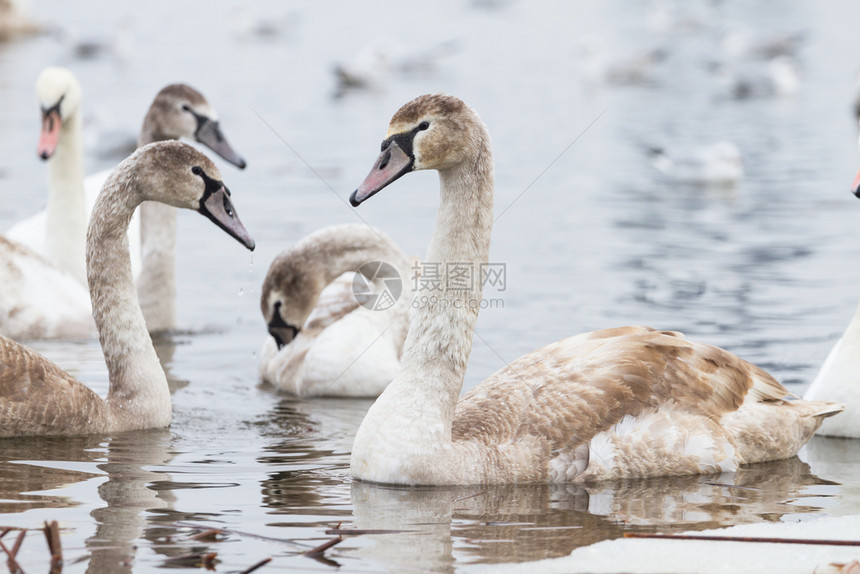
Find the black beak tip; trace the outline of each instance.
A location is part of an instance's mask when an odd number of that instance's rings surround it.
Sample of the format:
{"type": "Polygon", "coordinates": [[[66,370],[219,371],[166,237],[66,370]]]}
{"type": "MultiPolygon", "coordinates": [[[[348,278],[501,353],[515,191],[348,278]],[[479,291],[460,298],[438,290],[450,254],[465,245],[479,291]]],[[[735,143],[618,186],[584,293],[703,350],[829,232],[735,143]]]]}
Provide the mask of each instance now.
{"type": "Polygon", "coordinates": [[[246,162],[243,158],[239,158],[236,164],[236,166],[240,169],[244,169],[248,166],[246,162]]]}
{"type": "Polygon", "coordinates": [[[42,160],[46,160],[49,159],[50,156],[47,151],[44,151],[40,153],[39,156],[42,160]]]}
{"type": "Polygon", "coordinates": [[[350,203],[353,207],[357,207],[361,204],[361,200],[357,200],[357,196],[358,190],[354,190],[351,194],[349,199],[350,203]]]}
{"type": "Polygon", "coordinates": [[[853,189],[852,192],[855,197],[860,198],[860,186],[857,186],[859,187],[853,189]]]}

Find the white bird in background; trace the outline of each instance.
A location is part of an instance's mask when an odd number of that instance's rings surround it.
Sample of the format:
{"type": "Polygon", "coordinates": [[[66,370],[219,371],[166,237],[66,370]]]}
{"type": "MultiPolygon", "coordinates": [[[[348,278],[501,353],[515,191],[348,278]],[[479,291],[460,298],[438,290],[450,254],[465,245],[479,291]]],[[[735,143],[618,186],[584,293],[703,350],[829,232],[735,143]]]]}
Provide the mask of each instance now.
{"type": "Polygon", "coordinates": [[[658,47],[640,51],[624,57],[614,55],[607,50],[604,41],[599,37],[593,34],[589,34],[582,37],[578,42],[580,53],[579,58],[582,77],[587,84],[596,85],[604,84],[625,85],[646,85],[654,82],[654,75],[658,65],[668,57],[668,51],[662,47],[658,47]]]}
{"type": "Polygon", "coordinates": [[[748,27],[734,27],[726,32],[721,39],[721,48],[724,58],[735,61],[749,59],[771,60],[780,56],[794,57],[805,41],[805,33],[801,31],[777,34],[769,36],[756,36],[748,27]]]}
{"type": "Polygon", "coordinates": [[[792,56],[780,55],[764,63],[754,62],[748,62],[741,65],[737,64],[715,63],[710,66],[711,70],[725,86],[729,96],[736,99],[759,98],[776,98],[789,97],[795,95],[799,89],[801,82],[798,63],[792,56]]]}
{"type": "Polygon", "coordinates": [[[741,152],[735,144],[727,141],[721,141],[707,146],[690,150],[667,151],[662,148],[653,148],[649,149],[653,165],[668,178],[679,183],[719,185],[730,186],[735,185],[744,177],[744,170],[741,152]]]}
{"type": "Polygon", "coordinates": [[[363,48],[350,60],[335,63],[333,70],[337,80],[335,96],[339,97],[350,91],[369,90],[382,90],[397,75],[421,72],[426,73],[437,70],[442,60],[458,51],[458,42],[451,40],[443,41],[425,49],[409,50],[387,37],[379,37],[363,48]]]}

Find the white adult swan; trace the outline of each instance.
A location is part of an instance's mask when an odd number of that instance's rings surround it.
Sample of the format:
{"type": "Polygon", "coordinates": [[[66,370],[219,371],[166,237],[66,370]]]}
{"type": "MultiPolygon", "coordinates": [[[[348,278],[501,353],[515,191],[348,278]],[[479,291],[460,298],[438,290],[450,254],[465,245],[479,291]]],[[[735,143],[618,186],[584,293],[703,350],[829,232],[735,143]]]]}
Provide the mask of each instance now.
{"type": "MultiPolygon", "coordinates": [[[[646,327],[624,327],[587,333],[548,345],[514,361],[459,399],[482,292],[480,280],[467,290],[444,290],[436,300],[415,307],[403,351],[402,370],[371,407],[357,432],[351,458],[351,475],[360,480],[381,483],[420,485],[537,482],[584,482],[604,479],[731,471],[741,464],[791,457],[809,439],[823,418],[841,411],[841,404],[784,399],[790,393],[763,370],[722,349],[685,340],[679,333],[656,331],[646,327]]],[[[382,152],[367,178],[350,197],[356,206],[404,174],[419,169],[438,169],[441,183],[441,198],[436,226],[425,261],[438,263],[444,286],[448,262],[486,264],[493,218],[493,161],[488,132],[475,112],[460,100],[447,95],[427,95],[406,104],[392,118],[382,152]]]]}
{"type": "MultiPolygon", "coordinates": [[[[860,438],[860,384],[858,384],[858,373],[860,373],[860,305],[854,315],[844,333],[834,346],[828,355],[818,374],[803,397],[808,400],[833,400],[844,403],[847,415],[826,421],[818,431],[819,434],[842,437],[860,438]]],[[[859,170],[851,187],[854,195],[860,198],[860,172],[859,170]]]]}
{"type": "Polygon", "coordinates": [[[56,151],[56,159],[49,164],[50,190],[48,209],[39,216],[25,221],[9,230],[7,240],[0,238],[0,333],[13,339],[78,338],[91,337],[96,333],[86,286],[84,244],[87,220],[83,184],[82,153],[80,143],[81,118],[78,112],[81,90],[73,75],[62,69],[50,68],[41,73],[36,91],[54,103],[43,109],[42,135],[39,142],[39,154],[46,155],[56,151]],[[39,222],[41,232],[33,225],[39,222]],[[53,230],[48,237],[45,228],[53,230]]]}
{"type": "Polygon", "coordinates": [[[270,266],[261,292],[261,307],[270,335],[264,343],[260,357],[260,377],[280,389],[299,396],[332,396],[377,397],[400,369],[400,355],[408,327],[410,261],[392,240],[379,231],[360,223],[328,227],[314,232],[277,256],[270,266]],[[374,293],[366,293],[375,298],[360,305],[354,294],[353,282],[363,289],[370,287],[356,274],[359,270],[371,276],[366,278],[375,285],[374,293]]]}
{"type": "Polygon", "coordinates": [[[168,426],[171,419],[171,401],[166,377],[152,346],[140,308],[137,304],[126,231],[135,208],[144,201],[158,201],[200,212],[248,248],[253,249],[255,244],[236,215],[218,170],[210,160],[190,146],[179,142],[161,142],[142,147],[119,165],[106,182],[93,211],[87,238],[87,268],[94,319],[98,328],[110,380],[108,396],[105,400],[44,357],[9,339],[0,337],[0,436],[91,434],[168,426]]]}
{"type": "MultiPolygon", "coordinates": [[[[65,68],[49,67],[42,72],[37,82],[37,96],[42,110],[43,120],[38,152],[43,159],[49,159],[49,200],[44,210],[20,222],[8,230],[6,237],[41,254],[78,279],[83,287],[80,291],[86,301],[86,289],[84,256],[87,220],[98,193],[109,171],[100,172],[84,179],[83,170],[80,102],[82,94],[80,86],[72,73],[65,68]]],[[[150,201],[141,207],[140,232],[133,219],[131,242],[132,266],[138,281],[141,304],[149,329],[154,332],[172,328],[175,324],[175,255],[176,213],[171,207],[150,201]]],[[[144,119],[138,140],[139,147],[153,142],[184,137],[202,143],[239,168],[246,167],[245,160],[234,151],[221,132],[215,111],[200,93],[185,84],[170,84],[157,94],[144,119]]],[[[39,305],[38,301],[32,300],[25,305],[39,305]]],[[[90,309],[84,309],[84,316],[90,316],[90,309]]]]}

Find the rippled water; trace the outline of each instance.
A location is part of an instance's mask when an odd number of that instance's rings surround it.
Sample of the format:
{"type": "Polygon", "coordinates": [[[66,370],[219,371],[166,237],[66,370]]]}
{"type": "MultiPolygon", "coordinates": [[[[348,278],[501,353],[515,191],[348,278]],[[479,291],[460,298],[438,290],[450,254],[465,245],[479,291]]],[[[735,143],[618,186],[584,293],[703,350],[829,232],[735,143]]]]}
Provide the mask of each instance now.
{"type": "MultiPolygon", "coordinates": [[[[858,161],[850,98],[860,39],[854,29],[860,7],[852,3],[686,3],[447,1],[402,7],[386,2],[328,3],[148,2],[143,3],[31,1],[30,12],[56,28],[51,34],[0,46],[0,230],[43,206],[47,171],[34,152],[39,126],[32,85],[44,65],[71,66],[85,88],[88,172],[117,162],[104,152],[111,132],[134,134],[153,95],[168,82],[185,81],[199,88],[219,111],[225,132],[250,165],[244,172],[221,168],[243,220],[258,242],[253,258],[198,215],[180,214],[179,331],[156,343],[172,384],[175,417],[171,429],[82,439],[0,440],[0,526],[39,528],[44,520],[59,520],[68,572],[117,572],[189,567],[176,557],[216,551],[217,571],[238,571],[270,556],[268,570],[327,571],[340,564],[350,571],[452,571],[474,565],[561,556],[575,548],[631,530],[676,530],[857,512],[860,493],[860,450],[854,441],[815,438],[797,459],[752,467],[727,476],[639,481],[585,489],[561,486],[401,490],[349,483],[349,446],[369,401],[296,400],[278,395],[256,379],[256,354],[266,334],[258,310],[259,285],[274,254],[320,226],[364,220],[385,230],[409,253],[422,254],[432,231],[437,185],[434,174],[416,174],[354,211],[345,200],[369,169],[393,111],[420,92],[445,91],[463,97],[479,111],[493,135],[497,167],[496,221],[491,260],[506,263],[505,307],[482,312],[466,384],[467,389],[522,353],[570,334],[620,324],[641,323],[673,329],[727,348],[767,368],[800,394],[853,313],[860,283],[860,250],[854,236],[860,204],[846,192],[858,161]],[[743,24],[762,34],[803,30],[807,39],[799,54],[803,84],[794,98],[733,100],[707,64],[719,58],[722,32],[743,24]],[[729,189],[675,184],[655,171],[642,150],[650,144],[684,148],[728,138],[742,149],[747,178],[729,189]],[[395,75],[379,90],[334,96],[333,62],[348,59],[381,35],[398,44],[393,54],[418,53],[446,41],[453,51],[433,68],[395,75]],[[591,35],[620,55],[659,45],[668,51],[647,86],[619,86],[588,83],[582,41],[591,35]],[[315,560],[301,553],[333,538],[337,526],[385,532],[350,537],[315,560]],[[87,59],[75,55],[74,45],[89,38],[106,42],[112,49],[87,59]],[[194,540],[195,528],[224,528],[218,540],[194,540]],[[664,28],[669,8],[677,25],[664,28]]],[[[103,394],[108,382],[97,342],[37,343],[33,346],[103,394]]],[[[48,553],[39,533],[29,533],[18,556],[25,570],[47,569],[48,553]]]]}

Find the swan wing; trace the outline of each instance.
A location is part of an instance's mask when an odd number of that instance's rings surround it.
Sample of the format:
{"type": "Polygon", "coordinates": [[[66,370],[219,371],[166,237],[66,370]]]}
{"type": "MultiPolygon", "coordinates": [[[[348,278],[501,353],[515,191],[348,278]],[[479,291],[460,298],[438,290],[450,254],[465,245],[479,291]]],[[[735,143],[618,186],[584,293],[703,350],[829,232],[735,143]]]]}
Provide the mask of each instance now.
{"type": "MultiPolygon", "coordinates": [[[[592,332],[559,341],[517,359],[464,396],[457,406],[453,430],[455,439],[469,437],[490,444],[516,440],[524,436],[547,437],[553,451],[586,442],[626,418],[661,410],[679,412],[716,421],[750,403],[783,404],[790,393],[764,370],[720,348],[687,340],[679,333],[653,330],[647,327],[623,327],[592,332]]],[[[828,415],[837,412],[817,404],[810,414],[828,415]]]]}

